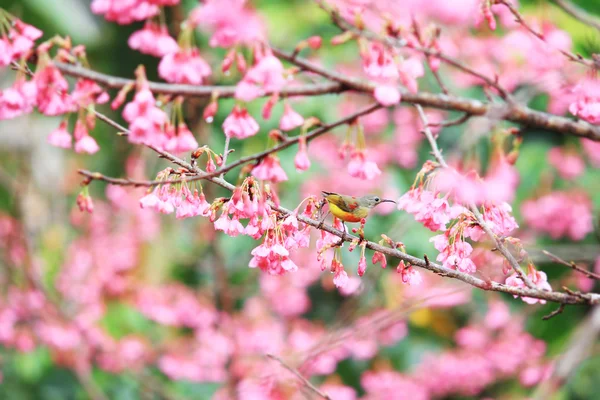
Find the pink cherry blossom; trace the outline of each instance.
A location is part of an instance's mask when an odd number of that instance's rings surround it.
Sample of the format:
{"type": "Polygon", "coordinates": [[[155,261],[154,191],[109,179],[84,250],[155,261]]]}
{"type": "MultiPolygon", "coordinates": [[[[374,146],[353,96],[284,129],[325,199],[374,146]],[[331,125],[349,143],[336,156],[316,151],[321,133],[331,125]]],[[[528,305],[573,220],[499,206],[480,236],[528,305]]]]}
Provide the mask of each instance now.
{"type": "Polygon", "coordinates": [[[455,235],[450,239],[448,232],[447,233],[435,236],[429,240],[434,243],[434,247],[441,253],[436,258],[436,260],[442,262],[442,265],[447,268],[454,269],[467,273],[476,273],[476,266],[469,256],[471,255],[473,248],[468,242],[462,241],[460,237],[455,235]]]}
{"type": "Polygon", "coordinates": [[[526,224],[535,230],[547,233],[554,239],[556,239],[567,236],[576,241],[581,240],[589,233],[593,231],[593,226],[592,205],[589,196],[583,192],[552,192],[540,198],[523,202],[521,209],[526,224]]]}
{"type": "Polygon", "coordinates": [[[401,274],[402,282],[411,286],[416,286],[420,285],[423,281],[420,272],[414,269],[412,265],[406,265],[402,260],[397,267],[397,273],[401,274]]]}
{"type": "Polygon", "coordinates": [[[160,5],[170,5],[177,4],[179,0],[168,0],[164,1],[156,0],[125,0],[121,1],[105,0],[93,0],[91,4],[92,13],[104,15],[107,20],[116,22],[120,24],[129,24],[135,21],[140,21],[148,19],[158,14],[160,5]]]}
{"type": "Polygon", "coordinates": [[[283,131],[289,131],[294,129],[303,125],[304,119],[300,114],[293,110],[289,103],[285,102],[284,105],[284,112],[281,118],[280,123],[280,129],[283,131]]]}
{"type": "Polygon", "coordinates": [[[36,72],[33,80],[37,86],[37,105],[39,110],[44,114],[50,116],[54,116],[64,114],[73,111],[73,103],[71,98],[68,93],[68,83],[59,70],[51,63],[36,72]]]}
{"type": "Polygon", "coordinates": [[[388,50],[382,43],[376,42],[370,42],[367,50],[361,54],[362,58],[363,69],[368,76],[372,78],[390,79],[394,79],[399,76],[398,69],[391,55],[388,50]]]}
{"type": "Polygon", "coordinates": [[[285,172],[281,166],[278,157],[274,155],[270,154],[263,158],[261,162],[252,169],[251,173],[259,179],[263,180],[267,180],[276,183],[288,180],[288,178],[285,172]]]}
{"type": "MultiPolygon", "coordinates": [[[[541,290],[552,291],[551,285],[547,282],[547,276],[544,272],[540,271],[530,268],[530,272],[526,275],[534,285],[541,290]]],[[[506,279],[506,285],[515,287],[520,288],[526,288],[526,285],[518,275],[514,273],[506,279]]],[[[534,298],[526,297],[522,297],[522,300],[526,303],[531,304],[535,304],[539,302],[541,304],[545,304],[546,300],[534,298]]],[[[514,297],[516,298],[519,296],[515,295],[514,297]]]]}
{"type": "Polygon", "coordinates": [[[400,91],[395,87],[391,85],[378,85],[374,91],[374,97],[381,105],[386,106],[391,106],[399,103],[401,99],[400,91]]]}
{"type": "Polygon", "coordinates": [[[598,95],[600,88],[600,82],[596,79],[584,79],[572,89],[573,93],[576,97],[576,100],[569,105],[569,110],[572,114],[593,124],[600,124],[600,96],[598,95]]]}
{"type": "Polygon", "coordinates": [[[240,139],[244,139],[248,137],[253,136],[259,131],[259,126],[255,119],[250,116],[247,110],[239,107],[240,106],[235,106],[230,115],[225,119],[222,127],[227,137],[234,137],[240,139]]]}
{"type": "Polygon", "coordinates": [[[236,86],[235,98],[248,102],[268,92],[278,92],[284,86],[285,82],[283,75],[284,69],[280,60],[271,54],[268,54],[260,59],[254,66],[247,71],[242,81],[236,86]]]}
{"type": "Polygon", "coordinates": [[[159,25],[152,22],[146,22],[143,29],[136,31],[129,37],[128,42],[129,47],[139,51],[142,53],[151,55],[157,57],[163,57],[168,54],[175,53],[180,49],[175,39],[170,36],[165,25],[159,25]]]}
{"type": "Polygon", "coordinates": [[[358,151],[353,153],[352,157],[348,165],[348,171],[349,175],[358,178],[368,180],[372,180],[381,175],[381,171],[375,162],[366,159],[366,155],[364,151],[358,151]]]}
{"type": "Polygon", "coordinates": [[[264,37],[265,33],[263,24],[256,13],[247,5],[245,0],[208,0],[191,12],[189,21],[201,29],[211,31],[212,35],[209,41],[210,46],[228,48],[238,44],[248,44],[261,41],[264,37]],[[222,11],[227,9],[227,13],[222,11]]]}
{"type": "Polygon", "coordinates": [[[37,84],[33,81],[27,81],[24,79],[17,79],[12,87],[0,91],[0,120],[15,118],[21,115],[31,113],[37,102],[37,84]]]}
{"type": "Polygon", "coordinates": [[[445,230],[447,224],[450,220],[450,206],[445,198],[438,198],[436,193],[428,191],[419,187],[410,190],[398,200],[397,204],[398,210],[404,210],[409,213],[414,215],[416,221],[421,223],[426,227],[432,231],[445,230]]]}
{"type": "Polygon", "coordinates": [[[294,159],[294,164],[297,171],[300,172],[308,170],[310,168],[311,162],[309,156],[308,156],[306,140],[304,137],[301,137],[298,143],[298,151],[294,159]]]}
{"type": "Polygon", "coordinates": [[[555,147],[550,150],[548,157],[549,164],[556,168],[560,176],[564,179],[573,179],[583,174],[585,167],[585,163],[579,154],[561,147],[555,147]]]}
{"type": "Polygon", "coordinates": [[[205,78],[211,75],[211,67],[200,56],[197,48],[181,49],[178,51],[165,54],[161,60],[158,67],[159,76],[169,82],[174,83],[189,84],[198,85],[202,84],[205,78]]]}
{"type": "Polygon", "coordinates": [[[424,70],[422,61],[416,57],[412,57],[401,62],[398,68],[399,72],[400,82],[412,93],[416,93],[418,90],[418,85],[417,78],[424,76],[424,70]]]}
{"type": "Polygon", "coordinates": [[[133,101],[129,103],[124,107],[123,114],[123,118],[130,123],[129,128],[131,132],[127,139],[132,143],[152,145],[162,149],[166,138],[163,132],[163,127],[168,119],[166,113],[156,106],[154,96],[148,88],[141,88],[135,95],[133,101]]]}
{"type": "MultiPolygon", "coordinates": [[[[173,128],[171,131],[171,135],[166,142],[164,146],[167,151],[178,154],[183,153],[189,152],[198,148],[198,144],[192,133],[189,129],[185,123],[180,123],[177,128],[177,132],[173,128]]],[[[169,133],[168,129],[166,133],[169,133]]]]}
{"type": "Polygon", "coordinates": [[[89,135],[88,130],[83,121],[78,120],[75,125],[74,133],[73,136],[75,140],[74,150],[78,153],[82,153],[93,154],[100,150],[99,146],[93,138],[89,135]]]}
{"type": "Polygon", "coordinates": [[[72,138],[70,134],[67,130],[67,121],[63,121],[58,128],[52,131],[49,135],[47,139],[48,143],[54,146],[62,148],[71,148],[72,144],[72,138]]]}
{"type": "Polygon", "coordinates": [[[42,36],[42,31],[15,18],[10,29],[6,35],[4,28],[2,31],[3,34],[0,38],[0,66],[8,66],[10,63],[28,55],[33,48],[34,42],[42,36]]]}

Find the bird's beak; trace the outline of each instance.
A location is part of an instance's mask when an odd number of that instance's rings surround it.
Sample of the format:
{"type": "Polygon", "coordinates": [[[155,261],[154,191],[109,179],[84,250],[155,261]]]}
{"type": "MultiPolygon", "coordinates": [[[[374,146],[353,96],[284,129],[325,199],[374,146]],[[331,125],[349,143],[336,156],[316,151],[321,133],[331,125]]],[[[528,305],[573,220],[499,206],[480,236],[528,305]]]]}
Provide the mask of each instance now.
{"type": "Polygon", "coordinates": [[[381,203],[388,202],[390,202],[396,204],[396,201],[389,199],[385,199],[381,200],[381,203]]]}

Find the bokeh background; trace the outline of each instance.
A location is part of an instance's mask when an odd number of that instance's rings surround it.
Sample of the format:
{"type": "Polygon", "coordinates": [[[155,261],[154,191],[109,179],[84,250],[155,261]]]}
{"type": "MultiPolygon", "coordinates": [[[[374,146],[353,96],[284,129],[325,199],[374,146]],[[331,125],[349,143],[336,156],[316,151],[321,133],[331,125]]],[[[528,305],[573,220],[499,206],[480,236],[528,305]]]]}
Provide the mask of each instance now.
{"type": "MultiPolygon", "coordinates": [[[[195,218],[182,221],[137,210],[137,199],[144,194],[144,189],[107,191],[103,183],[91,184],[90,191],[97,204],[94,215],[81,214],[74,206],[81,179],[76,173],[79,167],[113,176],[131,175],[151,179],[166,163],[114,134],[113,129],[99,122],[93,134],[103,150],[92,156],[78,154],[49,146],[44,137],[60,123],[60,118],[32,115],[0,123],[0,221],[18,221],[28,239],[29,251],[39,269],[45,291],[68,309],[70,304],[84,303],[89,290],[99,290],[104,308],[97,323],[114,339],[135,336],[143,337],[151,350],[190,335],[189,329],[162,324],[140,311],[131,291],[119,288],[172,284],[182,285],[218,309],[241,313],[250,301],[260,303],[263,311],[285,321],[300,317],[327,327],[343,325],[371,309],[388,309],[420,301],[435,291],[407,292],[395,276],[393,259],[387,270],[369,266],[359,295],[344,296],[332,287],[330,274],[321,273],[313,252],[300,256],[301,278],[266,277],[246,266],[257,243],[248,237],[231,238],[215,231],[207,219],[195,218]],[[89,251],[95,270],[76,283],[73,252],[89,251]],[[125,273],[114,272],[121,265],[125,273]]],[[[590,310],[583,306],[568,307],[562,314],[546,322],[540,318],[556,308],[553,304],[530,306],[508,296],[472,291],[436,279],[428,287],[457,289],[462,297],[456,307],[412,307],[402,314],[408,325],[407,336],[393,345],[382,347],[374,359],[362,360],[349,357],[339,363],[335,374],[340,381],[362,393],[360,374],[378,364],[409,372],[427,353],[455,347],[453,335],[461,327],[484,316],[489,299],[505,302],[531,335],[547,343],[546,358],[550,360],[560,354],[590,310]]],[[[305,196],[329,189],[354,194],[371,192],[395,198],[409,189],[421,164],[430,157],[427,145],[418,146],[418,161],[393,162],[402,150],[394,139],[418,128],[415,117],[398,113],[372,120],[385,126],[367,137],[368,146],[385,171],[381,178],[367,183],[349,177],[343,163],[336,162],[336,147],[344,139],[345,127],[328,134],[309,146],[313,167],[302,175],[293,171],[294,147],[279,154],[290,179],[278,187],[282,205],[292,210],[305,196]]],[[[521,237],[539,269],[546,272],[554,286],[578,284],[569,269],[548,260],[540,251],[546,248],[564,257],[593,265],[598,255],[598,230],[577,243],[533,234],[523,222],[520,204],[549,188],[586,191],[592,200],[596,222],[600,203],[600,172],[591,165],[574,181],[560,179],[548,164],[548,150],[556,145],[580,146],[575,138],[527,129],[517,164],[522,179],[513,206],[521,237]]],[[[143,23],[119,26],[91,13],[88,0],[4,0],[1,7],[44,31],[44,39],[56,34],[71,37],[74,44],[85,44],[91,67],[108,74],[131,78],[137,65],[144,64],[150,80],[158,80],[156,69],[159,60],[129,49],[126,38],[143,23]]],[[[76,372],[65,366],[51,346],[40,344],[24,352],[0,345],[0,399],[80,399],[88,397],[76,372]]],[[[140,370],[126,369],[112,373],[105,368],[93,367],[90,378],[112,399],[163,398],[210,398],[222,383],[172,379],[152,364],[140,370]]],[[[315,34],[327,39],[339,33],[325,14],[308,1],[252,1],[267,24],[273,46],[291,50],[299,40],[315,34]]],[[[431,233],[403,212],[383,209],[367,223],[366,237],[377,240],[380,232],[405,243],[409,254],[437,254],[429,240],[431,233]]],[[[600,51],[600,35],[545,1],[521,1],[523,13],[553,21],[572,36],[576,51],[587,57],[600,51]]],[[[221,100],[218,113],[212,125],[201,120],[204,100],[190,99],[185,104],[186,120],[199,141],[220,153],[225,140],[220,126],[233,106],[233,101],[221,100]]],[[[597,394],[600,364],[597,346],[559,392],[558,398],[593,399],[597,394]]],[[[295,109],[305,116],[312,115],[329,122],[359,107],[359,97],[331,95],[292,101],[295,109]]],[[[485,128],[463,125],[444,129],[438,141],[446,153],[487,160],[491,147],[486,137],[472,144],[462,139],[485,128]]],[[[261,121],[261,134],[231,144],[235,149],[229,160],[264,150],[269,130],[277,127],[283,107],[278,104],[270,121],[261,121]]],[[[2,296],[6,296],[10,286],[25,285],[25,274],[6,261],[14,243],[1,244],[2,296]]],[[[514,377],[497,381],[480,395],[492,398],[521,398],[529,391],[514,377]]],[[[350,45],[320,51],[319,57],[331,66],[346,61],[348,70],[357,69],[356,50],[350,45]]],[[[182,6],[168,10],[168,20],[177,21],[198,2],[182,0],[182,6]]],[[[439,92],[434,79],[429,73],[420,80],[420,90],[439,92]]],[[[542,93],[527,100],[534,109],[546,110],[548,98],[542,93]]],[[[580,6],[600,17],[600,3],[578,0],[580,6]]],[[[240,76],[215,73],[214,82],[235,84],[240,76]]],[[[354,272],[359,255],[344,251],[344,264],[354,272]]],[[[228,195],[209,183],[202,185],[208,198],[228,195]]],[[[203,55],[214,66],[226,53],[215,49],[203,55]]],[[[0,86],[7,87],[15,74],[5,69],[0,72],[0,86]]],[[[259,117],[263,100],[250,104],[250,113],[259,117]]],[[[486,99],[480,89],[466,89],[463,94],[486,99]]],[[[199,48],[207,48],[208,35],[197,33],[199,48]]],[[[122,123],[121,116],[105,106],[99,109],[122,123]]],[[[459,115],[430,112],[430,118],[451,118],[459,115]]],[[[228,173],[226,178],[235,183],[239,170],[228,173]]],[[[270,340],[268,333],[253,340],[270,340]]],[[[459,394],[448,398],[468,398],[459,394]]],[[[177,32],[176,21],[170,28],[177,32]]]]}

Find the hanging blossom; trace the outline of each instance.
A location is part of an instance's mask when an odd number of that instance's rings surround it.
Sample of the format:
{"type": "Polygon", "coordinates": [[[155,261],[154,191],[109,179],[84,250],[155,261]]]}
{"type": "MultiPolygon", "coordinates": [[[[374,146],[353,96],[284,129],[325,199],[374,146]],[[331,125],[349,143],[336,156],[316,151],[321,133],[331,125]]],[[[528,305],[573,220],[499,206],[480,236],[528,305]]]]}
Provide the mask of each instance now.
{"type": "Polygon", "coordinates": [[[132,102],[128,103],[124,108],[123,113],[123,117],[129,124],[130,133],[127,138],[131,143],[144,144],[164,149],[166,137],[163,132],[163,128],[168,121],[167,114],[162,110],[156,106],[156,102],[154,96],[150,90],[147,82],[144,68],[141,66],[136,70],[137,80],[136,84],[137,91],[132,102]]]}
{"type": "Polygon", "coordinates": [[[399,210],[404,210],[409,213],[414,215],[416,221],[421,223],[426,227],[432,231],[445,231],[446,225],[451,219],[451,208],[446,197],[438,198],[438,193],[425,190],[420,186],[410,190],[397,200],[397,206],[399,210]]]}
{"type": "MultiPolygon", "coordinates": [[[[552,291],[551,287],[547,280],[547,276],[544,272],[536,270],[531,264],[528,267],[528,271],[527,276],[532,283],[539,289],[547,291],[552,291]]],[[[527,288],[526,284],[523,281],[516,273],[514,273],[506,279],[506,285],[515,287],[520,288],[527,288]]],[[[545,304],[546,300],[534,298],[526,297],[521,298],[526,304],[535,304],[539,302],[541,304],[545,304]]],[[[515,299],[520,296],[514,295],[515,299]]]]}
{"type": "Polygon", "coordinates": [[[62,74],[49,58],[48,54],[42,50],[39,55],[40,59],[37,66],[33,80],[37,88],[37,94],[36,103],[39,111],[48,116],[55,116],[64,114],[76,110],[73,101],[68,92],[68,83],[62,74]]]}
{"type": "Polygon", "coordinates": [[[197,47],[192,46],[192,27],[185,26],[180,35],[178,51],[166,53],[162,58],[158,66],[159,76],[169,82],[174,83],[198,85],[202,84],[205,80],[205,78],[211,75],[212,71],[210,66],[200,55],[197,47]]]}
{"type": "Polygon", "coordinates": [[[116,22],[119,24],[129,24],[135,21],[143,21],[159,14],[161,6],[173,6],[179,4],[179,0],[125,0],[121,1],[109,0],[93,0],[91,4],[92,13],[103,15],[106,20],[116,22]]]}
{"type": "Polygon", "coordinates": [[[283,131],[290,131],[303,125],[304,123],[304,118],[298,113],[292,109],[288,102],[284,102],[284,112],[281,118],[280,123],[280,129],[283,131]]]}
{"type": "Polygon", "coordinates": [[[254,54],[259,57],[255,65],[250,68],[246,73],[243,79],[237,84],[234,98],[248,102],[253,100],[263,95],[268,92],[279,92],[285,83],[284,72],[284,68],[280,60],[271,53],[269,49],[265,50],[266,54],[261,54],[263,51],[257,48],[254,54]]]}
{"type": "Polygon", "coordinates": [[[212,36],[209,40],[210,47],[219,47],[228,48],[240,44],[250,44],[263,41],[265,37],[264,24],[254,10],[249,7],[246,0],[207,0],[193,10],[190,15],[189,20],[192,24],[202,30],[212,32],[212,36]]]}
{"type": "Polygon", "coordinates": [[[250,115],[246,109],[236,105],[229,116],[224,121],[222,127],[226,136],[231,138],[232,137],[243,139],[257,134],[260,128],[255,119],[250,115]]]}
{"type": "Polygon", "coordinates": [[[572,90],[572,92],[575,97],[575,101],[569,105],[569,110],[572,114],[593,124],[600,124],[600,82],[596,79],[590,79],[588,78],[576,85],[572,90]]]}
{"type": "Polygon", "coordinates": [[[548,194],[537,199],[524,201],[521,207],[522,214],[526,224],[537,231],[548,233],[552,239],[557,239],[563,237],[568,237],[575,241],[581,240],[589,233],[593,231],[593,226],[592,203],[587,193],[581,191],[561,192],[557,191],[548,194]]]}
{"type": "Polygon", "coordinates": [[[548,154],[548,161],[558,172],[559,176],[565,179],[574,179],[583,174],[585,170],[585,162],[579,153],[573,150],[566,149],[562,147],[553,147],[548,154]]]}
{"type": "Polygon", "coordinates": [[[468,242],[464,241],[456,229],[452,229],[443,234],[431,238],[430,241],[434,243],[434,247],[440,252],[436,258],[437,261],[441,262],[444,267],[451,269],[455,269],[462,272],[468,273],[472,273],[476,272],[476,266],[472,260],[469,257],[473,251],[472,247],[468,242]]]}
{"type": "Polygon", "coordinates": [[[169,35],[166,25],[162,24],[158,24],[148,19],[144,25],[143,29],[136,31],[129,37],[128,42],[129,47],[142,53],[154,56],[155,57],[163,57],[171,53],[175,53],[179,50],[179,46],[174,38],[169,35]]]}
{"type": "Polygon", "coordinates": [[[14,18],[12,21],[10,29],[5,33],[4,29],[0,30],[3,34],[0,38],[0,66],[6,66],[13,62],[29,55],[35,44],[34,42],[42,36],[43,32],[40,30],[30,25],[25,23],[18,19],[14,18]]]}
{"type": "Polygon", "coordinates": [[[267,180],[276,183],[288,180],[287,176],[280,164],[279,159],[276,155],[270,154],[262,159],[251,171],[252,175],[262,180],[267,180]]]}
{"type": "Polygon", "coordinates": [[[28,81],[23,77],[18,77],[12,87],[0,91],[0,120],[12,119],[22,115],[27,114],[32,112],[37,103],[37,85],[35,81],[28,81]]]}

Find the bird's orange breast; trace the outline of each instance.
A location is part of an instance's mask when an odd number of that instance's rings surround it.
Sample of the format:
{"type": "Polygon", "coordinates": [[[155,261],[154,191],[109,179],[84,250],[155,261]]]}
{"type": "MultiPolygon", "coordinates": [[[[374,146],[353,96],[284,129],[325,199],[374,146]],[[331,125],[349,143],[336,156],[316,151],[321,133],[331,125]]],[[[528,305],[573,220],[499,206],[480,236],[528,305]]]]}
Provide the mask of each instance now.
{"type": "Polygon", "coordinates": [[[333,203],[330,202],[329,205],[330,212],[337,218],[343,221],[348,222],[359,222],[368,215],[368,209],[364,207],[359,207],[351,212],[345,211],[343,210],[333,203]]]}

